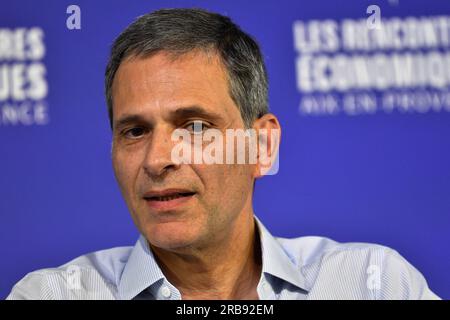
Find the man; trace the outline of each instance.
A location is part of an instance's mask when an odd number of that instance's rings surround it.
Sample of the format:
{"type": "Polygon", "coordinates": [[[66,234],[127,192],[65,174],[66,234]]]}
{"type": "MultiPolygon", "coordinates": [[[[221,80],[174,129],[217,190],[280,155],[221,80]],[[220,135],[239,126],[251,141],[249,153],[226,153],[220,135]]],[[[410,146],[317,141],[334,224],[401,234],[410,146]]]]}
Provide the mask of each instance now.
{"type": "MultiPolygon", "coordinates": [[[[226,17],[196,9],[172,9],[157,11],[140,17],[117,38],[113,46],[105,78],[106,95],[113,134],[112,158],[115,175],[132,217],[141,235],[134,247],[115,248],[82,256],[57,269],[47,269],[30,273],[14,287],[8,299],[431,299],[438,298],[429,289],[423,276],[395,251],[378,245],[352,243],[341,244],[325,238],[305,237],[294,239],[274,238],[254,215],[252,204],[254,181],[263,175],[262,150],[268,148],[269,157],[273,158],[278,142],[277,135],[265,134],[281,130],[277,118],[268,112],[266,71],[258,45],[226,17]],[[256,162],[232,162],[188,161],[191,155],[177,159],[175,150],[178,146],[200,148],[190,140],[181,142],[174,138],[174,132],[181,130],[194,140],[214,130],[219,142],[213,156],[224,151],[218,149],[231,139],[219,140],[221,132],[251,129],[257,134],[256,162]]],[[[213,141],[202,139],[199,147],[207,147],[213,141]]],[[[250,148],[249,139],[243,148],[246,153],[250,148]]]]}

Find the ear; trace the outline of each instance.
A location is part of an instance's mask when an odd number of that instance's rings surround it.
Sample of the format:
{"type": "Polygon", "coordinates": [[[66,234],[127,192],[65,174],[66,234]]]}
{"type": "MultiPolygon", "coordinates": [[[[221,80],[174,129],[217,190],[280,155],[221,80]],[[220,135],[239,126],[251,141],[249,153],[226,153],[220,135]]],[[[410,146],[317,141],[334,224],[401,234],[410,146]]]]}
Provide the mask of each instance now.
{"type": "Polygon", "coordinates": [[[257,151],[258,149],[257,160],[253,173],[255,178],[259,178],[265,175],[277,174],[278,169],[278,153],[280,144],[281,132],[280,124],[276,116],[270,113],[268,113],[254,121],[253,128],[256,130],[258,138],[257,151]]]}

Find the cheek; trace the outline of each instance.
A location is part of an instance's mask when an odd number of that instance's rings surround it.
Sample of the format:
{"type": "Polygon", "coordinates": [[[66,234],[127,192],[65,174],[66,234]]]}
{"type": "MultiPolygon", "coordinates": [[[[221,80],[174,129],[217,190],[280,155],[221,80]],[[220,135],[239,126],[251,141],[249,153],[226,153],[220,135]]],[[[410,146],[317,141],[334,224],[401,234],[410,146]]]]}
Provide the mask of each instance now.
{"type": "Polygon", "coordinates": [[[122,154],[124,153],[118,152],[114,152],[112,158],[114,173],[117,181],[122,192],[125,197],[130,193],[133,186],[134,181],[134,177],[136,177],[139,166],[137,164],[136,160],[133,156],[127,155],[122,154]]]}
{"type": "Polygon", "coordinates": [[[235,202],[241,202],[242,198],[246,198],[252,184],[250,166],[240,165],[206,165],[195,168],[201,180],[203,181],[205,189],[205,198],[216,203],[219,203],[227,206],[231,205],[230,201],[235,202]]]}

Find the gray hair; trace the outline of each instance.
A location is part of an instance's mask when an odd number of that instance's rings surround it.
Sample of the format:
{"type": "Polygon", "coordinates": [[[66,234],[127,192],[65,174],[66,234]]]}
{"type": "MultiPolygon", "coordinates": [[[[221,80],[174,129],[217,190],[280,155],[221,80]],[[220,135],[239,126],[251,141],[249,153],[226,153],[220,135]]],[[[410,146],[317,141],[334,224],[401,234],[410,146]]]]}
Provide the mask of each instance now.
{"type": "Polygon", "coordinates": [[[226,69],[228,79],[230,96],[239,109],[244,123],[247,127],[251,127],[254,121],[269,112],[268,103],[268,82],[266,70],[259,46],[254,39],[243,31],[227,17],[201,9],[162,9],[139,17],[122,32],[114,41],[105,74],[105,92],[111,129],[113,125],[113,115],[112,86],[115,74],[121,62],[129,56],[147,57],[160,51],[166,51],[177,56],[197,50],[217,53],[226,69]]]}

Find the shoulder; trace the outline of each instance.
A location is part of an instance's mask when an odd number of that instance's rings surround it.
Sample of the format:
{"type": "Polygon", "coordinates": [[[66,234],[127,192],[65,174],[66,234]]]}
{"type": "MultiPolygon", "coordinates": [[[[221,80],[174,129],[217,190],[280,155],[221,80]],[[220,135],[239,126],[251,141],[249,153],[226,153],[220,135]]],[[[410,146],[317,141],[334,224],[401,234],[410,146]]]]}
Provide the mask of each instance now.
{"type": "Polygon", "coordinates": [[[312,297],[321,298],[330,297],[336,299],[433,299],[438,298],[428,287],[425,279],[422,274],[394,249],[378,244],[353,242],[349,243],[340,243],[325,237],[301,237],[292,239],[276,238],[282,247],[290,256],[305,277],[310,287],[312,297]]]}
{"type": "Polygon", "coordinates": [[[325,237],[313,236],[305,236],[307,237],[289,238],[285,238],[277,237],[275,238],[282,247],[299,265],[306,266],[321,262],[325,262],[331,259],[347,258],[368,258],[374,255],[397,253],[388,247],[382,245],[369,243],[355,242],[341,243],[325,237]]]}
{"type": "Polygon", "coordinates": [[[93,252],[79,257],[59,267],[42,269],[29,273],[15,285],[7,299],[11,300],[20,299],[34,299],[38,300],[57,299],[85,299],[89,298],[98,299],[104,299],[113,298],[115,289],[133,247],[117,247],[109,249],[93,252]]]}

